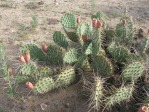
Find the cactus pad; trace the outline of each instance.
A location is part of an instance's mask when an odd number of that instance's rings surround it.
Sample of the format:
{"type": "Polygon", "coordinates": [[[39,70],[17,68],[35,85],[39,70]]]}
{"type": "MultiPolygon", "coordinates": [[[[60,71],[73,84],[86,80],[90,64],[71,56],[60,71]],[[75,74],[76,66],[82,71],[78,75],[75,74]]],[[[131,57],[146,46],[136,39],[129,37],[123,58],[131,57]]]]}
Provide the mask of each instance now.
{"type": "Polygon", "coordinates": [[[63,70],[62,71],[57,77],[55,83],[55,84],[57,88],[60,87],[64,87],[68,86],[73,83],[76,79],[76,76],[75,71],[73,67],[68,67],[63,70]]]}
{"type": "Polygon", "coordinates": [[[131,85],[127,86],[125,88],[125,86],[120,88],[116,90],[114,94],[113,94],[109,97],[107,98],[106,107],[110,107],[116,104],[121,104],[119,103],[126,101],[124,102],[130,101],[130,100],[132,97],[134,88],[131,86],[133,85],[129,86],[131,85]]]}
{"type": "Polygon", "coordinates": [[[61,18],[61,21],[62,25],[66,28],[76,28],[76,18],[74,14],[70,13],[68,13],[64,14],[61,18]]]}
{"type": "Polygon", "coordinates": [[[39,79],[46,77],[52,76],[53,74],[53,70],[51,68],[47,67],[40,67],[37,74],[36,73],[36,78],[39,79]]]}
{"type": "Polygon", "coordinates": [[[41,94],[47,93],[49,91],[53,90],[55,86],[54,80],[52,78],[48,77],[47,78],[43,78],[39,80],[38,81],[35,85],[34,87],[34,91],[41,94]]]}
{"type": "Polygon", "coordinates": [[[61,48],[57,46],[53,45],[51,45],[48,47],[47,56],[48,62],[53,65],[57,65],[56,66],[64,64],[63,63],[63,53],[61,48]]]}
{"type": "Polygon", "coordinates": [[[139,62],[134,62],[130,64],[123,70],[122,74],[123,78],[125,81],[130,80],[135,80],[139,78],[142,74],[144,70],[144,68],[143,64],[142,64],[139,62]]]}
{"type": "Polygon", "coordinates": [[[60,31],[56,31],[53,36],[53,41],[61,47],[65,48],[66,50],[68,46],[68,43],[65,36],[64,37],[64,33],[63,35],[60,31]]]}
{"type": "Polygon", "coordinates": [[[98,74],[102,75],[100,76],[105,76],[109,75],[113,73],[113,68],[112,64],[109,60],[108,58],[107,58],[103,55],[97,55],[99,56],[95,56],[92,61],[91,65],[94,70],[98,72],[98,74]]]}
{"type": "Polygon", "coordinates": [[[90,106],[88,106],[97,110],[100,108],[102,102],[103,92],[103,82],[102,78],[98,77],[95,77],[95,81],[93,85],[92,84],[91,93],[92,93],[90,97],[91,101],[90,102],[90,106]]]}
{"type": "Polygon", "coordinates": [[[68,52],[65,53],[64,58],[63,57],[64,62],[69,64],[77,61],[77,54],[78,54],[76,49],[72,48],[73,49],[69,49],[68,52]]]}
{"type": "Polygon", "coordinates": [[[115,62],[121,63],[126,62],[127,62],[127,61],[129,58],[130,54],[128,49],[122,46],[115,47],[111,47],[111,45],[108,49],[109,52],[113,58],[115,62]]]}

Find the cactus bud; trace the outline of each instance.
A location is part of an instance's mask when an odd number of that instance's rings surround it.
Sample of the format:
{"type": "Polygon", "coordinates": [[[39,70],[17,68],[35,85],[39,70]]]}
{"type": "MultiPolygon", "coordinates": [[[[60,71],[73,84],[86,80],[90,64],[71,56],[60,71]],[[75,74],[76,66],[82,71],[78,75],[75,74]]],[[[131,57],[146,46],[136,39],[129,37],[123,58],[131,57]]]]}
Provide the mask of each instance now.
{"type": "Polygon", "coordinates": [[[81,18],[79,17],[78,16],[77,21],[78,24],[81,23],[81,18]]]}
{"type": "Polygon", "coordinates": [[[20,57],[18,58],[20,62],[25,63],[26,63],[25,58],[24,60],[24,56],[20,55],[22,56],[18,56],[20,57]]]}
{"type": "Polygon", "coordinates": [[[32,83],[30,82],[26,82],[26,84],[29,89],[33,89],[34,87],[32,83]]]}
{"type": "Polygon", "coordinates": [[[87,42],[87,36],[86,35],[82,35],[82,39],[84,43],[87,42]]]}
{"type": "Polygon", "coordinates": [[[99,20],[97,20],[97,25],[96,26],[98,29],[102,27],[102,22],[99,20]]]}
{"type": "Polygon", "coordinates": [[[14,75],[14,72],[12,68],[10,67],[7,68],[9,75],[14,75]]]}
{"type": "Polygon", "coordinates": [[[24,55],[24,58],[27,64],[30,60],[30,55],[29,50],[27,50],[24,55]]]}
{"type": "Polygon", "coordinates": [[[47,52],[47,47],[45,43],[42,43],[42,49],[46,54],[47,52]]]}
{"type": "Polygon", "coordinates": [[[144,106],[140,107],[141,108],[137,111],[140,112],[149,112],[149,108],[145,106],[144,106]]]}

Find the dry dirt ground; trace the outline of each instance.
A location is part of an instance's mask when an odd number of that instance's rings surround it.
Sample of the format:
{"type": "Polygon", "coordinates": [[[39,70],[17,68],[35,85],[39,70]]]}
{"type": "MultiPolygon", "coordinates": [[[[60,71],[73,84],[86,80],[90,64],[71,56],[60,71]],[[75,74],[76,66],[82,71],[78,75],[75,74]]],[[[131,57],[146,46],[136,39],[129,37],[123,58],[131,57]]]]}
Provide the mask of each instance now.
{"type": "MultiPolygon", "coordinates": [[[[37,3],[41,1],[39,0],[0,0],[0,40],[4,43],[9,60],[10,66],[14,66],[17,62],[16,58],[19,51],[19,46],[26,43],[40,43],[45,41],[48,45],[51,43],[53,32],[57,30],[62,30],[62,27],[59,21],[62,15],[67,12],[74,12],[77,16],[81,16],[83,21],[89,20],[92,13],[100,10],[101,11],[105,12],[108,17],[107,20],[109,25],[113,26],[119,22],[119,18],[124,14],[125,7],[127,6],[128,14],[134,17],[136,22],[137,26],[143,28],[146,32],[149,27],[149,0],[56,0],[59,2],[54,4],[54,0],[43,0],[44,4],[42,5],[37,5],[37,3]],[[28,30],[33,16],[38,19],[38,25],[34,31],[28,30]],[[23,30],[25,25],[25,31],[23,30]],[[49,25],[48,22],[48,18],[49,20],[49,25]],[[95,3],[92,2],[95,1],[95,3]]],[[[77,84],[66,88],[68,89],[54,91],[43,96],[41,95],[31,95],[32,93],[28,95],[29,92],[25,87],[22,92],[21,88],[19,94],[23,94],[17,100],[13,100],[9,98],[5,95],[5,91],[2,91],[3,86],[1,86],[0,93],[0,112],[41,112],[43,111],[40,106],[43,103],[47,105],[45,112],[87,112],[87,101],[81,98],[80,97],[81,92],[78,84],[77,84]]]]}

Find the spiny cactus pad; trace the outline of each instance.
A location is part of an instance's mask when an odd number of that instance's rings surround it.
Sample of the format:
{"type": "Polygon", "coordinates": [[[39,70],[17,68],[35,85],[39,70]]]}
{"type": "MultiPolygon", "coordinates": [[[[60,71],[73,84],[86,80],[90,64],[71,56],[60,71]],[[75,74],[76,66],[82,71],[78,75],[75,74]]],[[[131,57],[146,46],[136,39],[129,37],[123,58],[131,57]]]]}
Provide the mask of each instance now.
{"type": "Polygon", "coordinates": [[[130,101],[130,98],[131,100],[133,93],[134,89],[135,88],[131,85],[127,86],[121,87],[120,88],[116,90],[114,94],[113,94],[109,97],[107,98],[106,107],[110,107],[116,104],[120,104],[122,102],[127,101],[125,102],[130,101]]]}
{"type": "Polygon", "coordinates": [[[61,48],[57,46],[53,45],[51,45],[48,47],[47,56],[48,62],[53,65],[57,65],[56,66],[64,64],[63,63],[63,53],[61,48]]]}
{"type": "Polygon", "coordinates": [[[50,68],[46,66],[47,67],[41,67],[38,69],[38,73],[36,74],[36,78],[39,79],[46,77],[52,76],[53,74],[53,70],[50,68]]]}
{"type": "Polygon", "coordinates": [[[112,64],[108,58],[107,58],[103,55],[97,55],[99,56],[95,56],[92,61],[91,65],[94,70],[98,72],[99,75],[104,76],[111,75],[113,72],[113,68],[112,64]]]}
{"type": "Polygon", "coordinates": [[[94,78],[95,82],[93,84],[91,88],[91,93],[92,93],[90,97],[90,106],[88,107],[93,108],[95,108],[93,109],[99,110],[100,107],[102,102],[103,94],[104,94],[103,91],[103,81],[104,83],[103,79],[97,76],[97,77],[94,78]]]}
{"type": "Polygon", "coordinates": [[[68,28],[72,28],[72,29],[76,28],[76,18],[74,14],[70,13],[68,13],[64,14],[61,18],[61,22],[64,27],[68,28]]]}
{"type": "Polygon", "coordinates": [[[121,63],[126,62],[128,62],[126,61],[130,59],[129,58],[130,54],[128,49],[122,46],[115,47],[111,47],[111,45],[108,49],[109,52],[113,58],[115,62],[121,63]]]}
{"type": "Polygon", "coordinates": [[[130,80],[135,80],[139,78],[142,74],[144,70],[144,67],[142,63],[138,62],[134,62],[130,64],[123,70],[122,74],[123,78],[125,81],[130,80]]]}
{"type": "Polygon", "coordinates": [[[48,77],[47,78],[43,78],[39,80],[38,81],[35,85],[34,87],[34,91],[41,94],[47,93],[49,91],[53,90],[55,86],[54,80],[52,78],[48,77]]]}
{"type": "Polygon", "coordinates": [[[28,80],[30,79],[33,80],[34,79],[37,72],[37,67],[35,63],[29,62],[31,63],[26,63],[20,66],[16,80],[19,82],[17,83],[23,83],[28,80]]]}
{"type": "Polygon", "coordinates": [[[77,61],[78,59],[77,58],[77,54],[78,54],[76,49],[72,48],[73,49],[69,49],[65,54],[63,59],[64,61],[64,62],[69,64],[77,61]]]}
{"type": "Polygon", "coordinates": [[[61,47],[65,48],[66,50],[68,46],[68,43],[65,36],[64,37],[64,33],[63,35],[60,31],[56,31],[53,36],[53,41],[61,47]]]}
{"type": "Polygon", "coordinates": [[[73,67],[68,67],[63,70],[62,71],[60,74],[59,73],[56,79],[55,84],[57,88],[60,87],[64,87],[68,86],[73,83],[76,79],[76,76],[75,71],[73,67]]]}

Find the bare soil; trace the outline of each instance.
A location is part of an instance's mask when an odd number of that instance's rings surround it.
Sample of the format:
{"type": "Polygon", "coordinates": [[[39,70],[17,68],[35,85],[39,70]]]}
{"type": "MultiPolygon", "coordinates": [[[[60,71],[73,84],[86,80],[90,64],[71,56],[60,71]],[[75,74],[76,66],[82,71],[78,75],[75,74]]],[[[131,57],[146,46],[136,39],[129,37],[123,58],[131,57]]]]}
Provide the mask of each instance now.
{"type": "MultiPolygon", "coordinates": [[[[125,8],[127,5],[128,14],[132,16],[135,20],[137,26],[147,31],[149,28],[149,0],[90,0],[57,0],[58,2],[56,3],[52,0],[43,0],[44,4],[40,5],[36,4],[41,0],[0,0],[0,39],[4,44],[6,48],[6,52],[9,60],[9,64],[14,68],[16,68],[16,63],[18,63],[17,59],[19,51],[19,47],[23,44],[30,43],[36,43],[40,44],[45,41],[48,44],[52,43],[52,38],[54,31],[61,30],[63,29],[59,21],[62,15],[67,12],[74,12],[77,16],[81,16],[83,22],[84,21],[89,20],[90,22],[90,17],[93,12],[102,11],[107,15],[107,19],[109,26],[114,26],[120,21],[120,17],[124,14],[125,8]],[[20,30],[20,24],[24,24],[28,27],[35,14],[38,20],[38,25],[35,31],[26,30],[27,34],[20,30]],[[92,2],[95,1],[95,4],[92,2]],[[33,2],[34,4],[30,3],[33,2]],[[21,32],[22,34],[18,33],[21,32]]],[[[45,112],[88,112],[87,101],[81,97],[81,89],[78,83],[69,87],[65,89],[56,90],[48,93],[45,95],[37,95],[30,93],[28,89],[24,87],[19,87],[17,91],[16,98],[11,100],[5,93],[6,92],[3,88],[3,79],[0,79],[1,88],[0,89],[0,112],[45,112]],[[47,106],[45,110],[41,110],[41,104],[45,103],[47,106]]]]}

